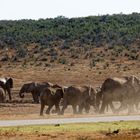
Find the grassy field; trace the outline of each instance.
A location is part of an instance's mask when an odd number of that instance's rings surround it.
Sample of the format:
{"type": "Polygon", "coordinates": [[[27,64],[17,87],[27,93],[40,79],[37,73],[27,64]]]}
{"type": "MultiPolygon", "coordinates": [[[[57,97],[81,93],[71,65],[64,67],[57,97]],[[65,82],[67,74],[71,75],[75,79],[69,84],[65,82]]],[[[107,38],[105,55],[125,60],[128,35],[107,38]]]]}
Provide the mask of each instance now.
{"type": "Polygon", "coordinates": [[[54,139],[58,140],[61,139],[84,140],[103,139],[112,139],[119,140],[124,139],[122,140],[140,139],[140,121],[130,121],[128,122],[122,121],[118,122],[112,122],[106,123],[102,122],[96,123],[68,124],[62,125],[57,124],[55,125],[42,125],[32,126],[12,127],[1,127],[0,130],[0,139],[6,139],[10,140],[21,139],[21,140],[26,139],[34,139],[39,140],[50,139],[54,139]],[[118,128],[120,133],[116,134],[113,131],[117,130],[118,128]]]}

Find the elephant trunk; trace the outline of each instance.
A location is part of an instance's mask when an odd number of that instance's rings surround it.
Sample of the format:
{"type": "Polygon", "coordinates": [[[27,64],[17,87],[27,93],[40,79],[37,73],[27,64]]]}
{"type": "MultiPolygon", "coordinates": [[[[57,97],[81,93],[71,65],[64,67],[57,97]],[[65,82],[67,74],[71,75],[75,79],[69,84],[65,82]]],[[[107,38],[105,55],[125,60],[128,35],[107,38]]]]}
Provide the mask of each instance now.
{"type": "Polygon", "coordinates": [[[19,94],[20,98],[24,98],[24,92],[20,91],[19,94]]]}
{"type": "Polygon", "coordinates": [[[20,98],[24,98],[24,93],[27,93],[28,92],[27,87],[27,85],[23,85],[20,90],[19,94],[20,98]]]}

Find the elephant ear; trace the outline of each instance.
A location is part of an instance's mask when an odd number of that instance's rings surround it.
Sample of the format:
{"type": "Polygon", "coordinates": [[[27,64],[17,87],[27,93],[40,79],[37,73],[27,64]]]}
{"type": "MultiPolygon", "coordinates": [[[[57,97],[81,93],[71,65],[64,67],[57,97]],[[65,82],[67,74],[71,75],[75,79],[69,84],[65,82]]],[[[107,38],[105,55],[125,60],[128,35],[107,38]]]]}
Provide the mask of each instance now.
{"type": "Polygon", "coordinates": [[[64,88],[62,87],[63,88],[58,88],[56,92],[59,92],[60,93],[62,98],[63,98],[64,94],[64,88]]]}
{"type": "Polygon", "coordinates": [[[10,86],[10,88],[13,88],[13,80],[14,79],[10,78],[6,80],[6,85],[10,86]]]}
{"type": "Polygon", "coordinates": [[[127,80],[127,84],[130,85],[134,85],[134,76],[132,75],[133,76],[129,76],[127,80]]]}
{"type": "Polygon", "coordinates": [[[138,77],[134,76],[133,77],[134,82],[137,82],[135,83],[140,84],[140,79],[138,77]]]}
{"type": "Polygon", "coordinates": [[[135,92],[139,92],[140,88],[140,79],[138,77],[134,76],[132,78],[132,85],[135,90],[135,92]]]}
{"type": "Polygon", "coordinates": [[[56,91],[56,89],[50,87],[49,89],[50,89],[52,95],[55,95],[56,91]]]}

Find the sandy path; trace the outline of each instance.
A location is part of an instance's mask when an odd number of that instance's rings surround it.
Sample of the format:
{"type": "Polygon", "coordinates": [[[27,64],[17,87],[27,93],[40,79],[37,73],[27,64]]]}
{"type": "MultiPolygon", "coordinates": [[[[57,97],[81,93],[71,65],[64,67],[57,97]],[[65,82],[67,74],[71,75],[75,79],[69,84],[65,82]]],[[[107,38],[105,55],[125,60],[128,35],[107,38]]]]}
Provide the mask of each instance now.
{"type": "Polygon", "coordinates": [[[97,122],[105,122],[120,121],[127,121],[140,120],[140,116],[136,115],[138,116],[112,116],[100,117],[96,117],[80,118],[68,118],[52,119],[43,119],[27,120],[6,120],[0,121],[0,126],[16,126],[31,125],[52,124],[61,124],[76,123],[82,123],[97,122]]]}

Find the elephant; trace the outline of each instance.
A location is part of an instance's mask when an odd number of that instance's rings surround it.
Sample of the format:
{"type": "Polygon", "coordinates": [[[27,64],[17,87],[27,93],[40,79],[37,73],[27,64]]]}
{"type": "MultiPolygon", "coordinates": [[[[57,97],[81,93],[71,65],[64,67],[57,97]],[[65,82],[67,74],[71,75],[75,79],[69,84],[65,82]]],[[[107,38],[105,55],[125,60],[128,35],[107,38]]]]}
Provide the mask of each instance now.
{"type": "MultiPolygon", "coordinates": [[[[92,86],[91,91],[92,89],[92,95],[91,95],[89,100],[88,101],[88,102],[90,105],[91,106],[94,108],[95,113],[97,113],[99,110],[97,106],[97,100],[96,102],[97,95],[98,91],[99,93],[100,87],[94,88],[92,86]]],[[[86,108],[86,106],[84,107],[87,113],[89,112],[86,108]]]]}
{"type": "Polygon", "coordinates": [[[33,102],[35,103],[39,103],[39,97],[41,92],[44,88],[53,86],[53,84],[48,82],[39,83],[33,82],[29,83],[27,83],[22,86],[19,93],[20,98],[24,98],[24,93],[31,93],[33,98],[33,102]]]}
{"type": "Polygon", "coordinates": [[[5,94],[3,88],[0,88],[0,103],[6,102],[5,101],[5,94]]]}
{"type": "Polygon", "coordinates": [[[62,106],[61,113],[62,114],[64,114],[64,112],[68,105],[72,105],[73,110],[73,114],[82,113],[83,108],[85,108],[85,109],[88,114],[90,107],[91,103],[94,107],[95,105],[95,96],[94,89],[90,86],[77,86],[73,85],[75,86],[69,86],[71,87],[64,88],[63,104],[62,106]],[[78,112],[77,110],[77,105],[79,108],[78,112]]]}
{"type": "Polygon", "coordinates": [[[12,100],[11,93],[11,88],[13,88],[13,79],[11,78],[0,78],[0,87],[3,88],[3,89],[5,93],[6,96],[6,92],[7,92],[9,96],[9,100],[12,100]]]}
{"type": "Polygon", "coordinates": [[[108,104],[111,108],[113,112],[116,112],[116,110],[113,105],[112,101],[118,101],[122,104],[121,105],[119,109],[117,109],[117,111],[120,111],[125,108],[128,108],[128,111],[131,112],[134,110],[133,107],[135,100],[138,96],[138,91],[140,87],[139,82],[135,76],[128,76],[130,77],[114,78],[107,78],[102,85],[101,90],[98,94],[96,101],[98,102],[97,104],[99,105],[99,101],[102,100],[102,104],[99,112],[102,113],[104,113],[104,111],[108,104]]]}
{"type": "Polygon", "coordinates": [[[60,101],[63,97],[64,92],[62,88],[55,86],[57,87],[53,86],[55,87],[48,87],[43,89],[40,95],[40,99],[41,105],[40,113],[41,117],[43,114],[43,111],[46,104],[48,107],[46,111],[46,114],[50,114],[50,111],[53,106],[55,106],[56,110],[55,113],[56,111],[59,116],[60,112],[60,106],[59,108],[60,101]]]}

